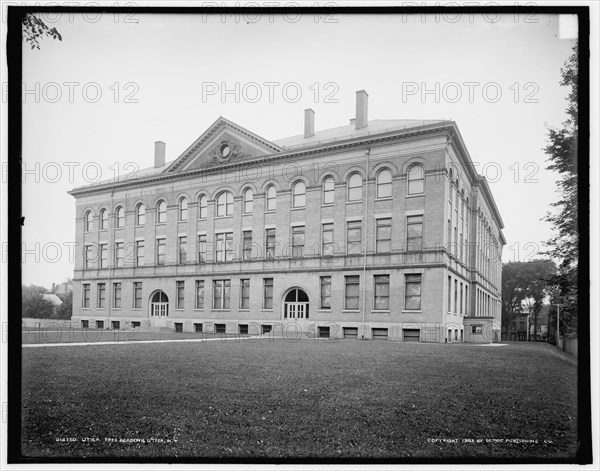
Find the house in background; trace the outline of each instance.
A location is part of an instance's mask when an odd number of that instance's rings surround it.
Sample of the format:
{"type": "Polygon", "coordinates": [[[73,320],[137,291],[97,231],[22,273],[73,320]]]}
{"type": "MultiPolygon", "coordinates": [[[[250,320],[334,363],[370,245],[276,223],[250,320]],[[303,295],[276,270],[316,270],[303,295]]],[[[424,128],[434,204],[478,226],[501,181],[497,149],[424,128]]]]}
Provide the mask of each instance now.
{"type": "Polygon", "coordinates": [[[221,116],[172,162],[167,163],[165,143],[155,142],[155,166],[115,179],[70,190],[76,201],[76,239],[78,247],[75,264],[72,319],[84,326],[166,328],[176,331],[257,334],[272,332],[292,338],[307,332],[310,336],[425,342],[491,342],[500,338],[501,255],[504,244],[503,223],[486,179],[478,173],[455,122],[444,120],[368,120],[368,94],[363,90],[356,92],[356,114],[349,124],[331,129],[315,131],[315,112],[306,109],[303,134],[270,141],[221,116]]]}
{"type": "Polygon", "coordinates": [[[73,291],[73,287],[72,280],[69,279],[68,281],[57,284],[53,283],[51,292],[58,295],[61,295],[65,296],[69,294],[69,293],[73,291]]]}

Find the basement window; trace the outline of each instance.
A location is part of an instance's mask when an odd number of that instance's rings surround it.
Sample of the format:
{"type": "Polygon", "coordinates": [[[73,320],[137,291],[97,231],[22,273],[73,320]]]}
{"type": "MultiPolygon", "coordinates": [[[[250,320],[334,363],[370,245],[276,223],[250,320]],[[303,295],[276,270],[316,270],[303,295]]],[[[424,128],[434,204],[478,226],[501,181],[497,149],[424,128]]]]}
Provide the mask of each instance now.
{"type": "Polygon", "coordinates": [[[262,325],[262,334],[269,333],[272,331],[272,326],[270,325],[262,325]]]}
{"type": "Polygon", "coordinates": [[[329,338],[330,336],[330,327],[326,326],[319,326],[318,328],[318,332],[319,338],[329,338]]]}
{"type": "Polygon", "coordinates": [[[132,327],[135,328],[139,328],[141,325],[142,324],[138,321],[132,321],[132,327]]]}
{"type": "Polygon", "coordinates": [[[183,332],[183,324],[181,323],[174,323],[175,332],[183,332]]]}
{"type": "Polygon", "coordinates": [[[89,326],[89,321],[87,320],[82,320],[81,322],[82,328],[88,328],[89,326]]]}
{"type": "Polygon", "coordinates": [[[215,333],[226,333],[226,324],[215,324],[215,333]]]}
{"type": "Polygon", "coordinates": [[[472,333],[477,334],[481,334],[483,326],[481,325],[472,325],[472,333]]]}
{"type": "Polygon", "coordinates": [[[96,328],[99,329],[103,329],[104,327],[104,321],[96,321],[96,328]]]}
{"type": "Polygon", "coordinates": [[[112,329],[117,330],[121,329],[120,328],[120,321],[111,321],[112,329]]]}
{"type": "Polygon", "coordinates": [[[201,323],[194,323],[194,331],[197,333],[202,333],[203,331],[203,324],[201,323]]]}
{"type": "Polygon", "coordinates": [[[246,324],[240,324],[239,327],[239,334],[246,335],[248,334],[248,325],[246,324]]]}

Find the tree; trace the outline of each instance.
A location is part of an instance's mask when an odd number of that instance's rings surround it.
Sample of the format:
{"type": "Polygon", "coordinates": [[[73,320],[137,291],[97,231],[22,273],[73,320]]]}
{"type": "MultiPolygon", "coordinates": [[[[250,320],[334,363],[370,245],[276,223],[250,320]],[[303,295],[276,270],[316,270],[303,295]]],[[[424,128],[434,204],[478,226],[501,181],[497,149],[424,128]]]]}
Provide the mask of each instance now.
{"type": "Polygon", "coordinates": [[[31,49],[40,49],[39,40],[44,36],[49,36],[62,42],[62,37],[56,28],[50,28],[39,18],[32,13],[28,13],[24,15],[22,24],[23,26],[23,37],[26,42],[30,43],[31,49]]]}
{"type": "Polygon", "coordinates": [[[571,90],[567,98],[567,119],[559,130],[548,128],[549,142],[545,149],[549,164],[547,168],[559,174],[558,187],[560,199],[552,204],[556,212],[547,213],[544,219],[551,223],[554,233],[546,243],[549,249],[544,253],[558,261],[558,272],[551,278],[551,285],[557,290],[561,305],[561,320],[572,330],[577,331],[578,304],[577,299],[579,243],[578,218],[578,171],[577,148],[578,118],[578,44],[575,44],[571,55],[561,70],[562,77],[560,85],[570,87],[571,90]]]}
{"type": "Polygon", "coordinates": [[[541,259],[527,262],[510,262],[503,265],[502,288],[502,319],[506,330],[516,314],[521,312],[523,303],[527,304],[534,323],[534,331],[537,331],[538,317],[543,305],[543,300],[549,293],[551,289],[550,280],[556,272],[556,266],[553,261],[541,259]]]}
{"type": "Polygon", "coordinates": [[[47,293],[46,289],[40,286],[30,285],[29,287],[25,286],[22,286],[22,318],[54,318],[55,307],[53,303],[46,299],[42,296],[47,293]]]}
{"type": "Polygon", "coordinates": [[[64,303],[57,307],[55,314],[57,319],[70,319],[72,315],[73,295],[72,291],[70,291],[65,295],[57,295],[61,300],[64,303]]]}

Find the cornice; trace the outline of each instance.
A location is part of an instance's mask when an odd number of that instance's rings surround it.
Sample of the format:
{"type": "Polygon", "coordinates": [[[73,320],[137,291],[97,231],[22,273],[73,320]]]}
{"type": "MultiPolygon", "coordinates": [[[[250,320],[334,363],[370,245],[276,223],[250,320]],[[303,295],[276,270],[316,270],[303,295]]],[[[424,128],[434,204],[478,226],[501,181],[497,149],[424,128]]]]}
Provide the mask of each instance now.
{"type": "MultiPolygon", "coordinates": [[[[394,141],[415,138],[435,133],[442,134],[456,128],[455,122],[445,122],[440,125],[430,125],[409,130],[400,130],[363,137],[359,137],[327,144],[280,152],[251,159],[208,168],[201,168],[183,172],[167,172],[172,166],[160,173],[152,176],[118,182],[110,182],[103,185],[98,185],[73,189],[67,193],[76,197],[94,193],[123,189],[136,186],[147,185],[179,179],[186,179],[195,177],[202,174],[209,175],[251,166],[267,164],[290,158],[306,158],[332,152],[338,152],[350,149],[362,148],[394,141]]],[[[211,134],[205,134],[199,139],[207,139],[211,134]]],[[[192,150],[192,145],[184,154],[189,154],[192,150]]]]}

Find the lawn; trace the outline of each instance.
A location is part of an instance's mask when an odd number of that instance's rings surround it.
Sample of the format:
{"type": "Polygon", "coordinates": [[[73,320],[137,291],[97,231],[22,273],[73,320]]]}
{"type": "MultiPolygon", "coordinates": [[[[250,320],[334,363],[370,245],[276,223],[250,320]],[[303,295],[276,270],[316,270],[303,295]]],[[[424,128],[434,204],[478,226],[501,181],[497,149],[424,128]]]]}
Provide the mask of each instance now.
{"type": "Polygon", "coordinates": [[[23,348],[23,379],[22,454],[29,457],[192,457],[206,460],[310,458],[332,460],[338,459],[477,458],[513,458],[568,459],[576,452],[577,367],[547,344],[513,343],[503,347],[460,344],[421,344],[384,342],[263,339],[221,342],[100,345],[90,346],[23,348]]]}

